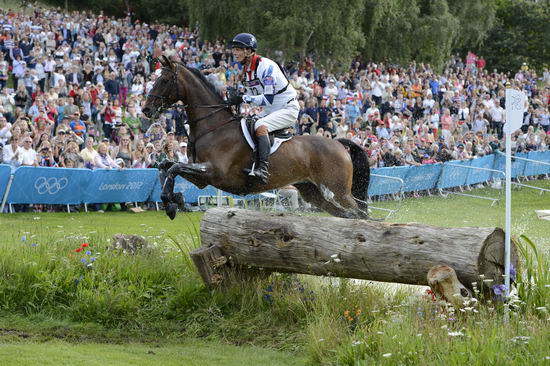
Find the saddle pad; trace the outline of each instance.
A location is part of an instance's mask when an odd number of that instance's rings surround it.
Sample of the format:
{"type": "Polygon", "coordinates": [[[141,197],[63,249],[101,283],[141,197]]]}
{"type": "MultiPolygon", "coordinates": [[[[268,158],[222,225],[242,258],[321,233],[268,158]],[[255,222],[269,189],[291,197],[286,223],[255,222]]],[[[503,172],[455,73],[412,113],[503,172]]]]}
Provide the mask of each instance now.
{"type": "MultiPolygon", "coordinates": [[[[252,149],[253,151],[255,148],[255,144],[251,135],[247,128],[246,122],[245,118],[241,119],[241,128],[244,136],[248,144],[252,149]]],[[[275,137],[273,143],[271,147],[270,154],[274,154],[283,142],[289,141],[292,137],[291,135],[291,137],[282,139],[280,138],[275,137]]]]}

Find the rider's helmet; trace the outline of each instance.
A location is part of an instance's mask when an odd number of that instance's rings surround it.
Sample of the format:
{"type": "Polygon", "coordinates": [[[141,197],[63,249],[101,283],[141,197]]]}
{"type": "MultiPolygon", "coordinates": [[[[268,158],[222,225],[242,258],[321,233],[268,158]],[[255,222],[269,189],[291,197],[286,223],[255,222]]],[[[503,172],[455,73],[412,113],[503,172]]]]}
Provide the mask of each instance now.
{"type": "Polygon", "coordinates": [[[256,38],[255,36],[249,33],[239,33],[234,37],[230,43],[231,48],[232,47],[239,47],[251,49],[255,51],[257,47],[257,43],[256,38]]]}

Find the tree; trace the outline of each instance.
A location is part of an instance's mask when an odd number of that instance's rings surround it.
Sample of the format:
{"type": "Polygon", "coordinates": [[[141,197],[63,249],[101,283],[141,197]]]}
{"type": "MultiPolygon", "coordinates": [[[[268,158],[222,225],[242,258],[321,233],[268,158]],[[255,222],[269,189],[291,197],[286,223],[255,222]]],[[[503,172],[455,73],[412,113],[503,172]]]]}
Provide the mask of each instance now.
{"type": "Polygon", "coordinates": [[[550,57],[550,43],[548,39],[550,32],[550,1],[509,0],[499,0],[497,3],[496,22],[494,26],[488,33],[487,37],[483,43],[473,50],[485,56],[488,67],[498,69],[502,71],[517,71],[524,61],[534,68],[541,68],[549,63],[550,57]]]}
{"type": "Polygon", "coordinates": [[[386,61],[406,63],[415,60],[419,62],[427,62],[441,67],[451,54],[453,43],[458,32],[459,22],[449,11],[446,0],[366,0],[366,8],[362,31],[367,35],[366,45],[362,52],[366,59],[378,61],[386,61]]]}
{"type": "Polygon", "coordinates": [[[336,0],[285,0],[266,2],[247,0],[213,0],[205,3],[201,0],[188,0],[189,9],[192,22],[198,21],[201,25],[201,35],[208,40],[218,38],[229,39],[235,34],[241,32],[250,32],[255,34],[259,41],[260,52],[271,54],[278,50],[282,50],[287,58],[302,58],[309,53],[315,53],[320,61],[329,61],[334,65],[347,65],[356,54],[359,47],[364,41],[360,23],[364,0],[351,0],[344,2],[336,0]]]}
{"type": "Polygon", "coordinates": [[[452,15],[458,19],[459,23],[459,30],[454,39],[453,48],[461,48],[465,47],[470,48],[474,46],[480,45],[487,36],[490,29],[494,26],[496,19],[496,0],[462,0],[460,1],[448,1],[449,11],[452,15]]]}

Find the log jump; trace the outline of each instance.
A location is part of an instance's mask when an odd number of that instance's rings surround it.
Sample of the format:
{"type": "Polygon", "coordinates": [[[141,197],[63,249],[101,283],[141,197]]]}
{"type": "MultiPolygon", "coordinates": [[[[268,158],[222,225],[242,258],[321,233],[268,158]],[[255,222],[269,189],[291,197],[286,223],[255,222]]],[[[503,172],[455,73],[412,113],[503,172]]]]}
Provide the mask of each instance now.
{"type": "MultiPolygon", "coordinates": [[[[201,224],[202,247],[191,252],[191,256],[202,278],[208,286],[228,285],[231,270],[261,269],[267,273],[280,272],[340,277],[407,284],[429,285],[427,275],[433,266],[449,266],[456,272],[456,277],[468,290],[473,288],[472,282],[482,283],[479,278],[493,279],[493,284],[502,283],[504,270],[504,231],[499,228],[470,227],[458,228],[437,227],[413,223],[402,224],[330,217],[302,216],[284,213],[262,212],[240,209],[212,208],[204,214],[201,224]]],[[[514,246],[512,249],[512,263],[517,267],[518,257],[514,246]]]]}

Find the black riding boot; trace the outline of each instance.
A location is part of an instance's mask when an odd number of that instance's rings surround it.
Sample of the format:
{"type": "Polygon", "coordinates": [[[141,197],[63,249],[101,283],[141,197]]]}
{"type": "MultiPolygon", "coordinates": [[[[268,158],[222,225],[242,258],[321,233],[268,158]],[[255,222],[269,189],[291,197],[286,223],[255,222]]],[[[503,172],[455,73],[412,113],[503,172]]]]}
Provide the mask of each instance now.
{"type": "Polygon", "coordinates": [[[258,148],[258,166],[254,170],[254,175],[264,185],[268,183],[269,172],[268,171],[269,165],[268,161],[271,147],[270,144],[269,136],[265,135],[265,136],[257,136],[258,148]]]}

